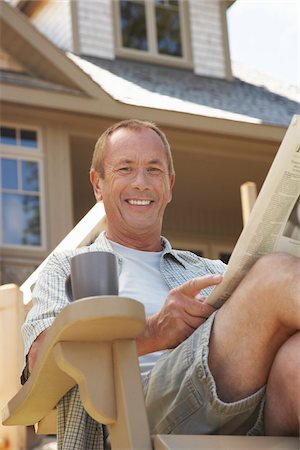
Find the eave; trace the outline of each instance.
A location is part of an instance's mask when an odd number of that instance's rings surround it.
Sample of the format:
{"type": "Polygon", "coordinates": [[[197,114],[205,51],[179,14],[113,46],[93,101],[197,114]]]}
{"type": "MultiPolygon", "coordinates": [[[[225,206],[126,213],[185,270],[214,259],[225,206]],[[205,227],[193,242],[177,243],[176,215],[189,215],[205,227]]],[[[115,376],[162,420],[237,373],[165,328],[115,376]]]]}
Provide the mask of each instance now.
{"type": "Polygon", "coordinates": [[[212,117],[208,117],[201,115],[168,110],[126,104],[113,99],[108,96],[105,102],[96,98],[92,98],[84,96],[80,97],[61,93],[51,93],[51,96],[46,90],[34,89],[18,86],[8,85],[3,85],[4,89],[1,89],[0,98],[4,105],[6,103],[25,105],[54,111],[57,110],[69,113],[97,116],[104,116],[119,120],[121,118],[138,118],[146,120],[150,120],[172,128],[184,129],[196,131],[204,131],[219,134],[230,135],[239,137],[252,138],[280,142],[284,135],[286,128],[272,125],[257,123],[250,123],[212,117]]]}

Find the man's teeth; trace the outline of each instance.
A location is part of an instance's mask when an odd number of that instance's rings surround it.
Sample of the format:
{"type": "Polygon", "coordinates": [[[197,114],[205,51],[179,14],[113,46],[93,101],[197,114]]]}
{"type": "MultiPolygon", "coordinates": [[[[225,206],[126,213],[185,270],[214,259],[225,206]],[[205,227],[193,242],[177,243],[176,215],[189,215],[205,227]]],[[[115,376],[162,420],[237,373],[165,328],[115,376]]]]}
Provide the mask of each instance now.
{"type": "Polygon", "coordinates": [[[149,200],[128,200],[129,204],[134,205],[148,205],[152,202],[149,200]]]}

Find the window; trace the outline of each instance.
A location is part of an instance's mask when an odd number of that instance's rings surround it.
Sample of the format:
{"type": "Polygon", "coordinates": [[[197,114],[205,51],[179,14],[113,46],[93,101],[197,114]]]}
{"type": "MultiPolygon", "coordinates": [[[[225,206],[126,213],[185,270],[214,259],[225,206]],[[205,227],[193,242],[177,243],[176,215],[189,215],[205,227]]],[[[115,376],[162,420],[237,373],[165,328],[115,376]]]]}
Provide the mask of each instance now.
{"type": "Polygon", "coordinates": [[[157,49],[159,54],[169,55],[182,57],[181,33],[178,1],[157,0],[155,3],[155,15],[157,39],[157,49]]]}
{"type": "Polygon", "coordinates": [[[141,3],[132,1],[120,1],[120,22],[122,42],[122,46],[126,48],[148,51],[148,44],[146,24],[146,20],[145,5],[141,3]]]}
{"type": "Polygon", "coordinates": [[[13,127],[9,126],[0,126],[0,203],[1,223],[0,242],[2,246],[42,247],[42,242],[41,186],[41,171],[42,157],[37,130],[13,127]]]}
{"type": "Polygon", "coordinates": [[[116,11],[116,21],[117,53],[121,56],[130,56],[142,59],[149,58],[163,62],[173,62],[186,65],[191,62],[191,57],[189,49],[187,34],[187,2],[183,2],[178,0],[119,0],[118,2],[114,2],[116,11]]]}

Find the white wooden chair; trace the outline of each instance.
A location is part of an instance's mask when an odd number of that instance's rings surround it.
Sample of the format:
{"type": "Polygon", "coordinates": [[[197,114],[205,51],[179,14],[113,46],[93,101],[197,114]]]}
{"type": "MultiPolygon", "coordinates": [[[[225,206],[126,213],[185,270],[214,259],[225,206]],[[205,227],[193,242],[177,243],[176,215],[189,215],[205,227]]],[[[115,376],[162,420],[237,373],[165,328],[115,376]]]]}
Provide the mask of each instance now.
{"type": "Polygon", "coordinates": [[[60,399],[69,389],[78,384],[82,403],[87,411],[95,420],[108,425],[112,449],[122,450],[127,449],[144,450],[161,449],[244,450],[296,450],[298,440],[294,438],[272,438],[228,436],[188,436],[162,435],[150,436],[136,351],[135,337],[142,332],[145,322],[144,308],[142,304],[132,299],[112,296],[108,297],[90,297],[70,304],[61,311],[47,335],[35,367],[28,381],[8,403],[3,411],[3,425],[29,425],[37,422],[50,413],[60,399]]]}

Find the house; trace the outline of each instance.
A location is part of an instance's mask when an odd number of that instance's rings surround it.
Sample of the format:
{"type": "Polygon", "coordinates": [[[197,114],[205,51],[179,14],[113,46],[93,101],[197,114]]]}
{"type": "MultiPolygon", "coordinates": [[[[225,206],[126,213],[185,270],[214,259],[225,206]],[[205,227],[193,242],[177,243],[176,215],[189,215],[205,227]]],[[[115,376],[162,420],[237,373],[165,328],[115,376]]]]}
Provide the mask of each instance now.
{"type": "Polygon", "coordinates": [[[233,2],[214,0],[163,1],[55,0],[32,1],[12,0],[0,4],[1,18],[0,64],[1,72],[1,119],[0,152],[1,163],[0,208],[1,223],[0,242],[0,282],[21,284],[95,202],[88,178],[89,166],[94,145],[101,132],[114,122],[127,118],[138,118],[152,120],[165,131],[173,148],[176,176],[174,199],[167,210],[163,231],[176,248],[187,248],[211,258],[228,258],[242,227],[239,189],[242,182],[252,180],[260,187],[293,115],[300,112],[299,92],[296,88],[277,85],[270,80],[233,68],[230,58],[225,12],[233,2]]]}

